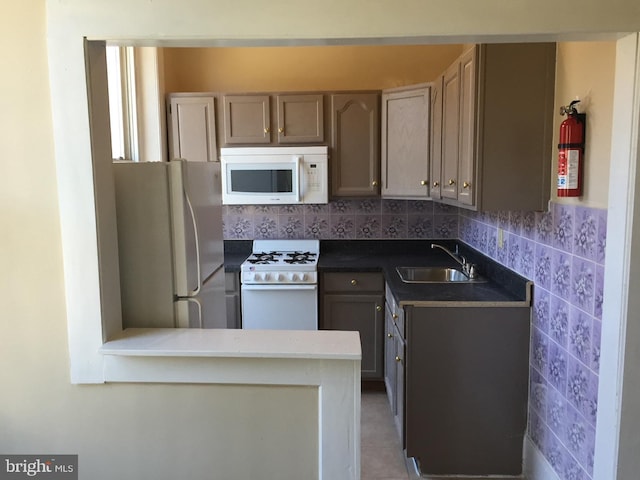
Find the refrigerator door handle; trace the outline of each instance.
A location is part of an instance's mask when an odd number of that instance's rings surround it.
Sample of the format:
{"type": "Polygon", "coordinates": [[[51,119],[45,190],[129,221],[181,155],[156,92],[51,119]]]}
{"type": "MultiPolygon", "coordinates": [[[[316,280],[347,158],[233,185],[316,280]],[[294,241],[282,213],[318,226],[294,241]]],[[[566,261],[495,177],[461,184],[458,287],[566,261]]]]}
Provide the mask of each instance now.
{"type": "Polygon", "coordinates": [[[192,291],[188,292],[190,297],[197,296],[200,291],[202,286],[201,275],[201,268],[200,247],[198,238],[198,229],[194,209],[187,190],[185,185],[184,190],[184,194],[189,211],[193,226],[194,232],[194,242],[196,258],[196,273],[197,279],[196,288],[192,291]]]}
{"type": "Polygon", "coordinates": [[[198,313],[198,327],[196,328],[203,328],[203,323],[202,306],[200,301],[196,298],[189,297],[185,297],[180,299],[189,302],[195,303],[198,313]]]}

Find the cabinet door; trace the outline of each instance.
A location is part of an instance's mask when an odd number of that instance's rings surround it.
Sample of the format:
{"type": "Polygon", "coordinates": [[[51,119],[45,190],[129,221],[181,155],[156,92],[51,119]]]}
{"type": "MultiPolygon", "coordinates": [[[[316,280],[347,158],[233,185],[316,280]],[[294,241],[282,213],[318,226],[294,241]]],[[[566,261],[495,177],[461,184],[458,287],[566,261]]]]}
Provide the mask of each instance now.
{"type": "Polygon", "coordinates": [[[430,192],[432,199],[441,199],[442,164],[443,116],[443,95],[444,75],[440,75],[433,83],[431,90],[431,171],[430,179],[431,179],[430,192]]]}
{"type": "Polygon", "coordinates": [[[331,123],[332,127],[331,150],[331,190],[332,196],[371,196],[379,194],[379,155],[380,149],[379,134],[379,94],[357,94],[336,94],[331,96],[331,123]]]}
{"type": "Polygon", "coordinates": [[[457,198],[460,203],[467,205],[475,205],[475,181],[474,177],[476,160],[476,94],[476,47],[462,55],[460,62],[460,129],[459,134],[460,142],[457,198]]]}
{"type": "Polygon", "coordinates": [[[324,141],[323,108],[323,95],[319,94],[315,95],[298,95],[288,94],[288,95],[277,95],[278,143],[282,144],[293,143],[321,143],[324,141]]]}
{"type": "Polygon", "coordinates": [[[445,72],[443,81],[442,142],[442,165],[441,188],[441,196],[446,198],[457,199],[457,187],[459,151],[460,94],[460,63],[456,62],[445,72]]]}
{"type": "Polygon", "coordinates": [[[239,275],[240,274],[232,272],[225,272],[225,295],[227,319],[227,328],[234,329],[241,328],[240,288],[239,275]]]}
{"type": "Polygon", "coordinates": [[[395,410],[393,416],[395,426],[401,440],[403,447],[405,447],[404,424],[404,392],[405,370],[405,343],[396,328],[395,333],[395,352],[394,361],[396,370],[395,373],[395,394],[396,398],[395,405],[395,410]]]}
{"type": "Polygon", "coordinates": [[[214,98],[210,96],[169,96],[168,102],[169,122],[169,159],[182,158],[192,161],[217,161],[216,130],[215,125],[214,98]]]}
{"type": "Polygon", "coordinates": [[[224,138],[225,144],[269,144],[271,141],[270,124],[270,104],[268,95],[224,95],[224,138]]]}
{"type": "Polygon", "coordinates": [[[369,379],[383,379],[383,295],[343,295],[325,294],[323,302],[323,328],[330,330],[358,331],[360,336],[362,352],[361,377],[369,379]]]}
{"type": "Polygon", "coordinates": [[[395,328],[388,305],[386,302],[385,311],[385,320],[384,371],[384,377],[386,390],[392,414],[395,418],[397,401],[396,398],[396,372],[397,368],[395,359],[396,353],[395,328]]]}
{"type": "Polygon", "coordinates": [[[390,198],[429,198],[429,189],[430,157],[429,153],[430,87],[424,87],[410,90],[382,94],[382,136],[381,140],[382,188],[382,196],[390,198]]]}

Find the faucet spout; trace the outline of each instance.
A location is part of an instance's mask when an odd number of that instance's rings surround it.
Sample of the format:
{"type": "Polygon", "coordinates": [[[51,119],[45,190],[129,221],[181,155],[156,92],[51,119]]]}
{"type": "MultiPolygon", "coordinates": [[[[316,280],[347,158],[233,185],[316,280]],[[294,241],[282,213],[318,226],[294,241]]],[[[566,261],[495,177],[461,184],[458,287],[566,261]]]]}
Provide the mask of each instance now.
{"type": "Polygon", "coordinates": [[[432,249],[437,248],[442,250],[446,253],[457,262],[457,263],[461,265],[463,273],[465,273],[468,277],[472,278],[476,278],[477,274],[475,265],[468,263],[465,257],[459,254],[457,244],[455,253],[450,251],[450,250],[440,244],[432,243],[431,246],[432,249]]]}

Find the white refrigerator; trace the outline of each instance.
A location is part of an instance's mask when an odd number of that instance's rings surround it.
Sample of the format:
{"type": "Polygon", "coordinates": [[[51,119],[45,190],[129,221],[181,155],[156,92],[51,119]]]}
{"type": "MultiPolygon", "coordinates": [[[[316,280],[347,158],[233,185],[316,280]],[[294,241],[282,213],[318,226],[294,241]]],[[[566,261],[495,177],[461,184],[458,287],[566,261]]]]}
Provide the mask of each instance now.
{"type": "Polygon", "coordinates": [[[133,327],[227,328],[223,258],[220,164],[216,162],[188,162],[184,160],[173,160],[169,162],[115,162],[113,166],[115,186],[123,328],[133,327]]]}

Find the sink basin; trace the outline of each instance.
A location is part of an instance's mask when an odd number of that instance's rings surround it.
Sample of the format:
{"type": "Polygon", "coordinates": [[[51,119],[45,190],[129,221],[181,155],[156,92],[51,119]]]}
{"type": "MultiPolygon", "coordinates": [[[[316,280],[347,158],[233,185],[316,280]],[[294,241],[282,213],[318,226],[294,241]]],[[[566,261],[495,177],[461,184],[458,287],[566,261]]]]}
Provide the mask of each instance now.
{"type": "Polygon", "coordinates": [[[406,283],[439,283],[462,282],[477,282],[482,280],[478,278],[471,279],[460,270],[454,268],[444,267],[395,267],[402,281],[406,283]]]}

